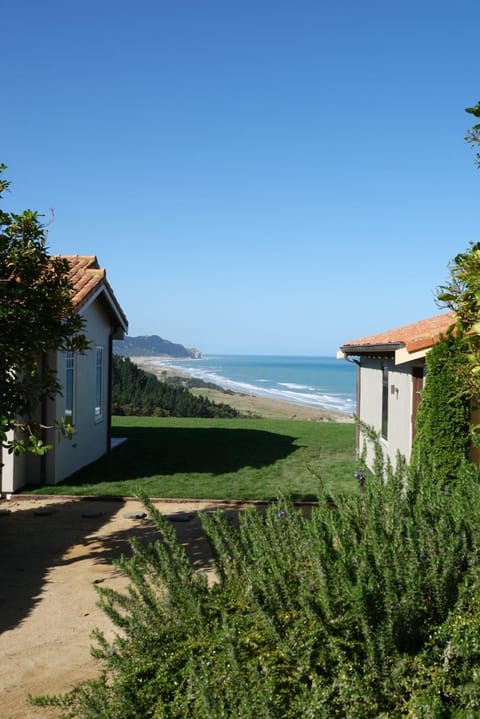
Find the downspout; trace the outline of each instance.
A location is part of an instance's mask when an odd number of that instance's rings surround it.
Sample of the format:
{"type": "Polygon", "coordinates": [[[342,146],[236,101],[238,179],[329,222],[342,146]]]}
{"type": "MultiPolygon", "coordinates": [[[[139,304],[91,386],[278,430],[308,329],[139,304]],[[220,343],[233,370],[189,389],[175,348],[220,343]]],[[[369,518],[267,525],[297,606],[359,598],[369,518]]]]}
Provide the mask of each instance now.
{"type": "MultiPolygon", "coordinates": [[[[48,441],[47,433],[48,415],[47,405],[48,399],[47,397],[43,397],[41,401],[40,410],[40,422],[42,427],[41,432],[42,439],[45,445],[48,441]]],[[[40,469],[39,484],[44,486],[47,482],[47,458],[46,454],[42,454],[40,458],[40,469]]],[[[46,353],[43,353],[41,361],[42,365],[42,374],[45,375],[48,369],[47,362],[47,357],[46,353]]]]}
{"type": "Polygon", "coordinates": [[[111,452],[111,435],[112,413],[112,383],[113,343],[113,337],[116,331],[115,329],[109,333],[108,352],[108,367],[107,390],[107,453],[111,452]]]}
{"type": "MultiPolygon", "coordinates": [[[[40,401],[40,420],[42,441],[46,444],[48,443],[47,431],[48,419],[48,409],[47,407],[48,397],[43,397],[40,401]]],[[[40,457],[40,475],[38,478],[38,484],[43,485],[47,483],[47,455],[43,453],[40,457]]],[[[48,370],[48,362],[47,353],[43,352],[41,361],[42,365],[42,374],[45,375],[48,370]]],[[[32,482],[32,484],[37,484],[37,482],[32,482]]]]}
{"type": "MultiPolygon", "coordinates": [[[[358,419],[360,419],[361,385],[361,365],[360,361],[350,357],[348,355],[344,355],[345,360],[350,363],[357,365],[357,372],[356,395],[356,414],[358,419]]],[[[360,455],[360,428],[358,422],[356,424],[356,454],[358,459],[360,455]]]]}
{"type": "MultiPolygon", "coordinates": [[[[47,405],[48,400],[45,396],[41,402],[41,422],[43,429],[41,430],[42,434],[42,439],[44,443],[48,443],[47,431],[46,427],[48,422],[47,405]]],[[[47,484],[47,454],[42,454],[40,458],[40,475],[39,480],[41,486],[47,484]]]]}

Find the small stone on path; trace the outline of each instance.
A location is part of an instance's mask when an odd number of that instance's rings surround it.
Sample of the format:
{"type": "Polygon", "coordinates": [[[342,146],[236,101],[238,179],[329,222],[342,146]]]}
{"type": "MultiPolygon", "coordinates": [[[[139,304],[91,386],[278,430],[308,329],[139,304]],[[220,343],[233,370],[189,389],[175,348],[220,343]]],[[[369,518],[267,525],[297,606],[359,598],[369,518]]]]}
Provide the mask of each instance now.
{"type": "Polygon", "coordinates": [[[147,517],[147,513],[146,512],[138,511],[132,511],[130,512],[126,512],[123,514],[124,518],[131,519],[143,519],[147,517]]]}
{"type": "Polygon", "coordinates": [[[167,516],[169,520],[175,522],[184,522],[192,520],[193,514],[185,512],[178,512],[178,513],[167,516]]]}

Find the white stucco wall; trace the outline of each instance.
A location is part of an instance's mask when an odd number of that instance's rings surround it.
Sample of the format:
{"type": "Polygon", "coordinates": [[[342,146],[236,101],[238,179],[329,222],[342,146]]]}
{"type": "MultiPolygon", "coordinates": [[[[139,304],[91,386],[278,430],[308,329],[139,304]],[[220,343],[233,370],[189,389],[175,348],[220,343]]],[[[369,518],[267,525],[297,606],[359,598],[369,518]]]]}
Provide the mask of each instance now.
{"type": "MultiPolygon", "coordinates": [[[[413,392],[411,363],[395,366],[393,360],[384,359],[383,363],[388,367],[388,435],[386,439],[381,438],[380,443],[385,455],[389,457],[394,466],[398,451],[408,460],[410,459],[412,438],[412,404],[413,392]]],[[[382,425],[382,361],[378,359],[363,359],[360,370],[360,419],[381,434],[382,425]]],[[[371,467],[373,459],[372,447],[367,444],[367,464],[371,467]]],[[[360,447],[361,452],[365,438],[361,434],[360,447]]]]}
{"type": "MultiPolygon", "coordinates": [[[[15,456],[13,453],[9,453],[6,449],[0,447],[0,455],[1,489],[2,493],[10,493],[28,482],[27,461],[28,459],[26,455],[15,456]]],[[[14,431],[7,433],[7,437],[10,442],[14,437],[14,431]]]]}
{"type": "MultiPolygon", "coordinates": [[[[56,484],[84,466],[97,459],[108,451],[110,413],[108,405],[109,399],[109,370],[110,334],[115,329],[115,338],[121,338],[126,330],[126,322],[121,312],[117,312],[116,305],[107,288],[101,287],[99,292],[81,312],[85,322],[85,334],[91,342],[89,349],[82,355],[75,353],[74,404],[74,422],[75,430],[72,438],[60,437],[53,425],[65,417],[65,397],[60,395],[40,408],[37,421],[51,429],[45,430],[44,440],[54,448],[41,458],[28,453],[18,457],[9,454],[0,448],[0,495],[16,491],[26,484],[56,484]],[[103,351],[101,414],[96,413],[96,347],[101,347],[103,351]]],[[[66,373],[66,353],[54,353],[47,361],[51,369],[56,371],[59,385],[64,388],[66,373]]]]}
{"type": "MultiPolygon", "coordinates": [[[[0,448],[0,495],[6,495],[14,492],[23,486],[32,482],[38,481],[40,475],[41,461],[39,457],[33,455],[29,452],[25,452],[18,455],[9,452],[4,448],[0,448]]],[[[19,432],[16,435],[16,439],[25,440],[25,434],[19,432]]],[[[13,440],[16,432],[12,431],[7,434],[8,440],[13,440]]],[[[33,418],[35,422],[42,422],[42,418],[39,415],[33,418]]]]}
{"type": "MultiPolygon", "coordinates": [[[[51,484],[59,482],[83,466],[97,459],[107,451],[108,433],[108,363],[109,337],[111,329],[108,317],[100,301],[96,300],[81,314],[86,321],[85,332],[91,343],[90,348],[83,355],[76,353],[75,358],[74,385],[74,413],[73,422],[75,429],[72,439],[53,437],[54,451],[46,455],[47,469],[46,481],[51,484]],[[102,407],[103,411],[100,417],[95,416],[96,392],[96,372],[95,368],[97,347],[103,347],[102,407]]],[[[58,354],[57,376],[61,386],[65,384],[66,367],[65,354],[58,354]]],[[[57,421],[65,416],[65,398],[62,396],[57,399],[57,421]]]]}

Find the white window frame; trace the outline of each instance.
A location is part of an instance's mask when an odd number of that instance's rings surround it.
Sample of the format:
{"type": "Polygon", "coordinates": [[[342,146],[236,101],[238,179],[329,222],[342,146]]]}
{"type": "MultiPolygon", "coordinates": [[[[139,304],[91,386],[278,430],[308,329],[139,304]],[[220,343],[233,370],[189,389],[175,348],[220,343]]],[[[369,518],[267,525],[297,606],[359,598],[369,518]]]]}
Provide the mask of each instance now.
{"type": "Polygon", "coordinates": [[[75,419],[76,399],[76,357],[74,351],[68,349],[65,353],[65,382],[64,391],[65,407],[64,416],[72,425],[75,419]]]}

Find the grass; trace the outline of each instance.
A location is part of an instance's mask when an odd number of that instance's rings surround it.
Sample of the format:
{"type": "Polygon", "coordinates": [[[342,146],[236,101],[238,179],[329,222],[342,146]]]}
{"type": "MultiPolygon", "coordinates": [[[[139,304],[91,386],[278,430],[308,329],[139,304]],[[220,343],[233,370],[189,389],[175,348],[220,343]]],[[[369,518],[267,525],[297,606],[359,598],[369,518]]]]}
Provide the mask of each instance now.
{"type": "Polygon", "coordinates": [[[238,419],[188,419],[141,417],[115,417],[112,430],[113,437],[126,437],[128,441],[103,458],[76,473],[59,485],[25,489],[38,494],[96,495],[113,496],[135,496],[141,491],[152,497],[165,498],[271,500],[283,495],[295,500],[316,500],[319,481],[324,482],[332,492],[356,492],[354,449],[355,428],[353,424],[307,422],[294,420],[238,419]]]}

